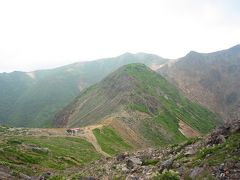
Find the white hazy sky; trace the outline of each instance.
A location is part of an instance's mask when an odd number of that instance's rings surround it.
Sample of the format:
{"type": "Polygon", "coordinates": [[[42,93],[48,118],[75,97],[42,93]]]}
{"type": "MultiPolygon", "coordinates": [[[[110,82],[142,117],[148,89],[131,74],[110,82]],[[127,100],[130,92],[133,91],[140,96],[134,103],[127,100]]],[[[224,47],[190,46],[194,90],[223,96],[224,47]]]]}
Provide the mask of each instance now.
{"type": "Polygon", "coordinates": [[[0,72],[8,72],[16,70],[29,71],[45,68],[50,68],[78,61],[92,60],[104,57],[116,56],[125,52],[144,52],[157,54],[163,57],[170,58],[177,58],[183,56],[191,50],[202,52],[209,52],[227,48],[240,43],[240,0],[130,0],[0,0],[0,72]]]}

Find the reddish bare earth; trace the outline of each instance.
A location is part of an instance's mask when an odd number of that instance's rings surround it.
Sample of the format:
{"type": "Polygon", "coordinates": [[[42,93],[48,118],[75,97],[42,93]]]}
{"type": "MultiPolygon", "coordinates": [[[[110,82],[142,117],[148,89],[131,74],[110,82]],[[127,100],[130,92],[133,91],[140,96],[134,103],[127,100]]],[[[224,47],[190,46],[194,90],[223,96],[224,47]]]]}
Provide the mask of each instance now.
{"type": "Polygon", "coordinates": [[[180,126],[179,130],[183,135],[189,138],[200,136],[200,133],[192,128],[184,122],[183,121],[179,121],[179,128],[180,126]]]}

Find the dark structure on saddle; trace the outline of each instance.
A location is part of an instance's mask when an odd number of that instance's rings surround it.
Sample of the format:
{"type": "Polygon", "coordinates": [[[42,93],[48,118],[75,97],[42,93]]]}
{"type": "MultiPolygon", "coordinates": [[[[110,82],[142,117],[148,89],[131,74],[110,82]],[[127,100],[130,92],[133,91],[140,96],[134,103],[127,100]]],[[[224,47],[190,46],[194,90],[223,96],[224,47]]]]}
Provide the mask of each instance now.
{"type": "Polygon", "coordinates": [[[67,134],[72,135],[77,135],[80,131],[82,129],[78,128],[71,128],[66,130],[67,134]]]}

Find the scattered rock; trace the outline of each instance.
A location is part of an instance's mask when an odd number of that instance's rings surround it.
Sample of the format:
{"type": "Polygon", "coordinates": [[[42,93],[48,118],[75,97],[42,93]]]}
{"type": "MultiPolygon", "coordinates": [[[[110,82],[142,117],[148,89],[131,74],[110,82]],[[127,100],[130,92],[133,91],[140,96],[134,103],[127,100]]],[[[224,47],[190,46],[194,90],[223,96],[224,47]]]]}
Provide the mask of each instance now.
{"type": "Polygon", "coordinates": [[[39,153],[48,153],[49,151],[49,149],[48,148],[38,147],[33,145],[25,144],[24,143],[20,145],[22,146],[22,147],[29,150],[39,153]]]}
{"type": "Polygon", "coordinates": [[[225,175],[225,173],[221,173],[220,175],[220,179],[224,179],[225,175]]]}
{"type": "Polygon", "coordinates": [[[240,132],[240,121],[236,119],[237,120],[232,121],[229,126],[231,127],[230,130],[231,133],[236,132],[240,132]]]}
{"type": "Polygon", "coordinates": [[[0,175],[1,179],[6,180],[10,179],[13,177],[11,175],[6,172],[0,170],[0,175]]]}
{"type": "MultiPolygon", "coordinates": [[[[235,132],[239,130],[238,122],[234,128],[230,125],[224,125],[216,130],[205,138],[199,139],[191,144],[184,145],[184,143],[177,146],[168,146],[161,149],[157,149],[149,148],[141,151],[129,153],[122,153],[115,157],[104,158],[82,167],[77,168],[77,173],[84,176],[78,177],[79,180],[98,180],[94,177],[99,177],[101,179],[113,179],[113,177],[119,177],[123,179],[131,180],[135,179],[137,180],[152,179],[157,174],[162,173],[165,169],[177,171],[179,176],[183,179],[186,175],[194,179],[205,173],[205,171],[217,179],[238,179],[240,176],[240,164],[236,159],[231,157],[232,153],[226,153],[226,159],[220,164],[212,166],[209,165],[206,158],[209,156],[214,157],[214,152],[208,153],[208,155],[204,157],[206,161],[202,159],[195,159],[198,154],[200,149],[208,147],[213,147],[217,144],[223,143],[229,140],[228,137],[233,130],[235,132]],[[152,160],[156,160],[156,163],[150,163],[152,160]]],[[[42,153],[48,153],[49,149],[47,148],[21,143],[16,146],[18,146],[27,150],[42,153]]],[[[12,179],[12,174],[7,171],[1,172],[1,164],[0,167],[0,177],[8,177],[4,179],[12,179]]],[[[51,172],[45,172],[38,178],[41,180],[46,180],[52,177],[51,172]]],[[[31,178],[23,174],[18,174],[19,179],[29,179],[31,178]]],[[[240,148],[236,148],[233,150],[235,154],[234,157],[240,152],[240,148]]],[[[0,152],[5,149],[0,149],[0,152]]],[[[70,172],[66,171],[69,175],[70,172]]]]}
{"type": "Polygon", "coordinates": [[[116,157],[117,161],[122,161],[129,155],[126,153],[122,153],[124,154],[120,154],[116,157]]]}
{"type": "Polygon", "coordinates": [[[134,167],[134,165],[132,161],[128,160],[126,164],[128,169],[133,169],[134,167]]]}
{"type": "Polygon", "coordinates": [[[130,171],[129,170],[128,168],[124,166],[123,168],[122,166],[122,172],[126,173],[130,171]]]}
{"type": "Polygon", "coordinates": [[[191,171],[189,176],[194,179],[200,175],[203,171],[204,169],[201,167],[197,167],[193,169],[191,170],[193,171],[191,171]]]}
{"type": "Polygon", "coordinates": [[[217,134],[220,132],[215,132],[212,134],[211,135],[208,139],[207,142],[208,145],[220,144],[225,142],[226,141],[225,137],[221,134],[217,134]]]}
{"type": "Polygon", "coordinates": [[[183,154],[186,156],[190,156],[195,154],[196,152],[195,148],[194,150],[192,146],[191,146],[186,148],[186,152],[183,154]]]}
{"type": "Polygon", "coordinates": [[[47,173],[42,174],[39,179],[40,180],[48,180],[46,179],[50,178],[51,174],[50,172],[45,172],[47,173]]]}
{"type": "Polygon", "coordinates": [[[219,167],[220,172],[224,172],[224,163],[222,163],[219,167]]]}
{"type": "Polygon", "coordinates": [[[49,149],[47,148],[33,147],[32,146],[32,151],[40,153],[48,153],[49,151],[49,149]]]}
{"type": "Polygon", "coordinates": [[[26,175],[27,174],[20,173],[19,176],[21,179],[27,180],[31,180],[32,178],[31,177],[26,175]]]}
{"type": "Polygon", "coordinates": [[[208,144],[206,145],[210,145],[223,143],[227,140],[226,139],[231,133],[236,132],[240,132],[240,120],[236,119],[229,123],[226,123],[220,127],[216,129],[211,133],[207,139],[206,143],[208,144]]]}
{"type": "Polygon", "coordinates": [[[128,159],[126,164],[128,169],[133,169],[135,166],[142,165],[142,163],[141,159],[134,157],[132,157],[128,159]]]}
{"type": "Polygon", "coordinates": [[[170,169],[172,167],[174,160],[173,156],[172,158],[168,159],[169,160],[164,161],[158,166],[159,168],[159,172],[162,173],[164,169],[170,169]]]}
{"type": "Polygon", "coordinates": [[[141,165],[142,163],[141,159],[134,157],[128,159],[133,162],[133,163],[137,165],[141,165]]]}
{"type": "Polygon", "coordinates": [[[81,177],[83,176],[79,177],[78,176],[77,180],[99,180],[97,178],[93,177],[81,177]]]}
{"type": "Polygon", "coordinates": [[[235,165],[236,168],[240,169],[240,162],[237,162],[235,165]]]}
{"type": "Polygon", "coordinates": [[[178,163],[173,163],[173,167],[175,168],[179,168],[181,166],[180,163],[176,162],[178,163]]]}

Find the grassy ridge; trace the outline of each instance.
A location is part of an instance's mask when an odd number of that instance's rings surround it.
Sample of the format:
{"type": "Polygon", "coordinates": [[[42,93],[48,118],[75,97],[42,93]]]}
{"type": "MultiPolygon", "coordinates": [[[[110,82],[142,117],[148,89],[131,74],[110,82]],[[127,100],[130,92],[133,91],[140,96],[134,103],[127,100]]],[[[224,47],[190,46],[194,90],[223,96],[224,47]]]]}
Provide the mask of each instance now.
{"type": "MultiPolygon", "coordinates": [[[[142,94],[149,94],[154,97],[158,98],[162,105],[162,112],[159,113],[159,111],[153,115],[161,119],[165,119],[165,123],[169,119],[175,119],[175,123],[179,119],[183,120],[197,130],[203,133],[206,133],[213,129],[216,124],[217,118],[216,114],[215,114],[203,107],[196,103],[189,100],[185,97],[181,95],[175,86],[170,83],[164,78],[160,75],[151,70],[144,65],[136,64],[126,65],[124,71],[136,79],[138,89],[136,93],[138,92],[142,94]]],[[[147,111],[147,107],[141,104],[136,104],[130,108],[143,112],[147,112],[147,111]]],[[[150,115],[153,112],[149,111],[150,115]]]]}
{"type": "Polygon", "coordinates": [[[72,103],[60,113],[57,119],[65,123],[64,126],[74,127],[96,123],[107,117],[117,116],[128,126],[133,129],[135,133],[149,141],[149,144],[159,145],[171,143],[176,143],[186,139],[179,130],[179,121],[181,120],[197,131],[203,134],[207,133],[219,123],[218,118],[216,115],[198,104],[189,100],[181,94],[175,86],[168,82],[165,78],[153,71],[144,64],[135,63],[123,66],[108,76],[102,81],[86,90],[72,103]]]}
{"type": "Polygon", "coordinates": [[[177,143],[187,139],[179,130],[178,121],[182,120],[196,130],[203,134],[207,133],[212,129],[218,124],[218,117],[212,112],[196,103],[189,100],[185,97],[181,95],[175,86],[170,83],[164,78],[160,75],[152,71],[143,65],[136,64],[132,64],[127,66],[122,70],[130,76],[135,79],[136,84],[137,88],[134,94],[139,94],[143,97],[147,95],[153,97],[158,100],[160,104],[154,106],[155,110],[145,102],[143,103],[135,103],[130,105],[129,109],[143,112],[148,114],[153,117],[145,121],[141,126],[140,130],[143,135],[155,145],[162,145],[170,143],[177,143]]]}
{"type": "Polygon", "coordinates": [[[148,139],[152,141],[156,145],[162,145],[168,143],[176,143],[182,141],[186,139],[178,129],[179,128],[178,124],[179,120],[182,120],[196,130],[203,134],[207,133],[212,129],[219,123],[218,118],[215,114],[203,107],[198,104],[187,99],[186,97],[182,96],[176,88],[164,78],[160,75],[149,69],[146,66],[137,64],[126,65],[123,71],[136,80],[136,89],[134,93],[139,95],[143,97],[151,96],[158,100],[160,104],[151,107],[149,101],[143,101],[139,103],[135,102],[135,103],[128,106],[129,109],[143,112],[148,114],[153,117],[142,124],[141,131],[144,136],[148,139]],[[153,108],[158,109],[153,111],[153,108]]]}

